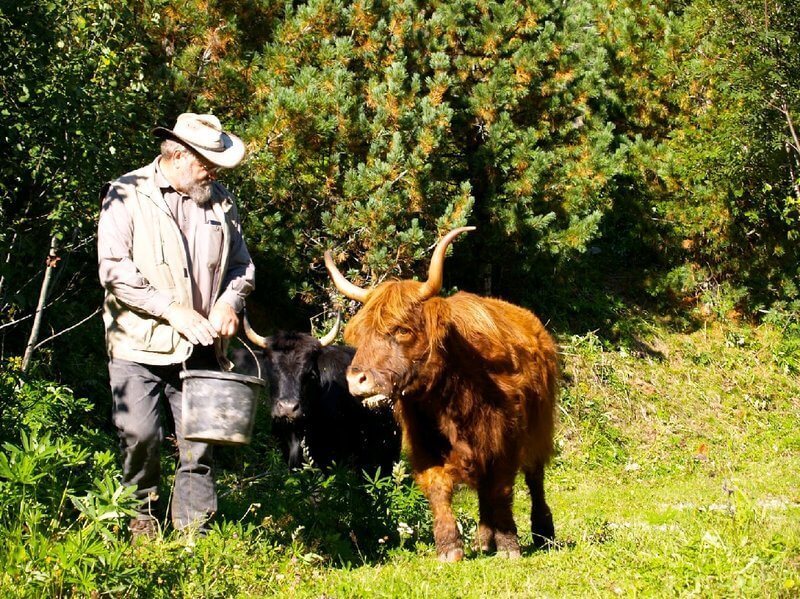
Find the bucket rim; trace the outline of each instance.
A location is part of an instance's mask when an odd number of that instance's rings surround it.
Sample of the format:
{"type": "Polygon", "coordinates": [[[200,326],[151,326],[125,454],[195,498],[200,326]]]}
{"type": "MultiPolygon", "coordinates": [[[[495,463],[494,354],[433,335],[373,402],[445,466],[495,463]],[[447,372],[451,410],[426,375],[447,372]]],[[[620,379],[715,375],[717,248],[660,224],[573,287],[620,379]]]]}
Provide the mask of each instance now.
{"type": "Polygon", "coordinates": [[[258,377],[230,372],[217,371],[213,370],[182,370],[180,373],[180,379],[184,380],[192,378],[203,379],[212,379],[233,381],[253,384],[266,387],[266,381],[258,377]]]}

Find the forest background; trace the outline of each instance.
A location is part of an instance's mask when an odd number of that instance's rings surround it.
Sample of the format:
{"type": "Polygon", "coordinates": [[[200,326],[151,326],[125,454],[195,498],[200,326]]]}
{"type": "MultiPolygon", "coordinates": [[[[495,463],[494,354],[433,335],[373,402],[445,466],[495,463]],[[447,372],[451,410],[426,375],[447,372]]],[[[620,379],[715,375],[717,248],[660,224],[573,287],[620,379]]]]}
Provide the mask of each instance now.
{"type": "MultiPolygon", "coordinates": [[[[334,292],[320,261],[328,247],[358,285],[425,274],[430,249],[444,231],[470,223],[478,230],[459,240],[446,265],[446,286],[504,298],[535,310],[560,337],[590,334],[615,347],[636,345],[642,322],[652,317],[674,332],[715,320],[745,323],[779,322],[785,334],[796,333],[800,291],[797,236],[800,219],[800,2],[768,0],[637,0],[413,1],[50,0],[39,2],[1,0],[0,15],[0,308],[1,440],[19,443],[21,432],[73,436],[80,427],[108,440],[108,395],[94,239],[102,183],[153,160],[158,150],[151,128],[171,125],[181,111],[213,112],[248,144],[247,161],[221,178],[238,197],[247,241],[258,268],[257,286],[248,307],[259,330],[324,328],[336,310],[355,311],[334,292]]],[[[793,373],[798,361],[785,360],[793,373]]]]}

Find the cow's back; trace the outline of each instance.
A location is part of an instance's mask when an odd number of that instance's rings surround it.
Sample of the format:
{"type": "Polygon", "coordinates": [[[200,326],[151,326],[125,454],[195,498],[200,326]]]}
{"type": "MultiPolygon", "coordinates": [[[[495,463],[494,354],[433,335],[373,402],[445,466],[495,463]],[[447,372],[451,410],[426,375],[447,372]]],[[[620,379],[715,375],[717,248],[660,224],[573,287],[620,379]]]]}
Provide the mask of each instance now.
{"type": "Polygon", "coordinates": [[[465,341],[481,359],[484,368],[497,387],[504,390],[512,400],[518,400],[515,407],[519,417],[521,460],[524,465],[540,462],[552,454],[553,446],[554,413],[559,373],[558,353],[556,344],[539,319],[531,311],[498,299],[482,297],[466,292],[459,292],[444,300],[448,304],[450,320],[459,337],[465,341]]]}

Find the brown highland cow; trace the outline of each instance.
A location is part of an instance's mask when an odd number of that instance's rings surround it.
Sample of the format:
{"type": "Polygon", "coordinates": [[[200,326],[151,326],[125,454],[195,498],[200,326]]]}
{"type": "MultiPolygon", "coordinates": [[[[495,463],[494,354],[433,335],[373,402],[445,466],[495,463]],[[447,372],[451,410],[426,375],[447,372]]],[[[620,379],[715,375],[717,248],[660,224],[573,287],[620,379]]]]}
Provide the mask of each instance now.
{"type": "Polygon", "coordinates": [[[559,373],[556,344],[536,316],[529,311],[503,301],[461,292],[447,298],[439,297],[446,249],[456,236],[475,227],[451,230],[436,246],[429,269],[428,281],[387,281],[372,289],[363,289],[344,279],[327,251],[324,260],[336,287],[347,297],[365,303],[345,329],[345,342],[358,348],[347,373],[350,392],[369,405],[392,402],[416,480],[429,501],[433,514],[436,549],[440,561],[458,561],[465,555],[451,504],[455,484],[464,483],[478,491],[479,507],[478,548],[516,558],[521,554],[512,512],[513,488],[517,472],[522,469],[532,498],[531,524],[535,546],[543,546],[554,539],[554,525],[543,487],[544,468],[553,450],[554,411],[559,373]]]}

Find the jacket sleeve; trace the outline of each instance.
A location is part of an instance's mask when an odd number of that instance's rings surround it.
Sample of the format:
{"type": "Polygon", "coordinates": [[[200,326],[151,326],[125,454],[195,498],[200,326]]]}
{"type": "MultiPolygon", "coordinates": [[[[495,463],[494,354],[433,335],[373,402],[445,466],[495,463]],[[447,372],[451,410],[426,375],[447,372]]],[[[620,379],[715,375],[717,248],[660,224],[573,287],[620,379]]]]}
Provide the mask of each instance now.
{"type": "Polygon", "coordinates": [[[133,222],[125,204],[126,191],[124,186],[118,183],[102,188],[106,192],[102,200],[98,228],[98,261],[100,281],[104,288],[119,300],[133,309],[160,318],[173,300],[171,296],[153,287],[137,268],[132,259],[133,233],[133,222]]]}
{"type": "Polygon", "coordinates": [[[255,267],[248,251],[243,237],[237,209],[234,203],[229,212],[229,221],[231,225],[230,245],[228,267],[223,279],[222,288],[219,300],[224,301],[232,306],[236,312],[240,312],[244,307],[245,300],[255,287],[255,267]]]}

